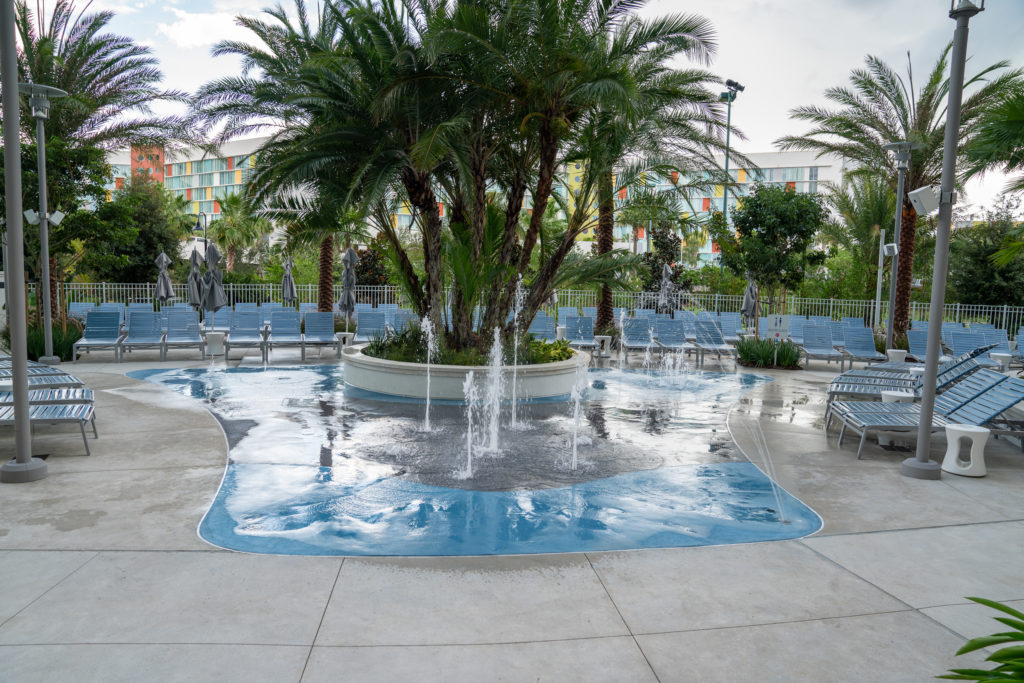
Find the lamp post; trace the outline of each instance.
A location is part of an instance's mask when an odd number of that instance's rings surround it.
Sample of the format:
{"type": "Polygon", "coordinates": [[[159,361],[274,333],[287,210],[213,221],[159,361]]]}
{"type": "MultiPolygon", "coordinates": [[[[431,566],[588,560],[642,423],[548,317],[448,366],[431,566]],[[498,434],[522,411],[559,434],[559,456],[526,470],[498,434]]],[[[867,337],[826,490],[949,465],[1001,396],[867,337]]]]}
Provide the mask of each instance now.
{"type": "Polygon", "coordinates": [[[31,456],[31,427],[28,398],[27,351],[22,206],[21,187],[20,139],[19,135],[20,115],[17,88],[17,59],[13,0],[0,0],[0,81],[2,85],[2,121],[4,146],[6,218],[9,262],[5,263],[6,286],[10,288],[8,322],[10,333],[11,367],[11,391],[13,395],[15,436],[14,458],[0,466],[0,481],[13,483],[39,480],[47,475],[46,461],[31,456]]]}
{"type": "MultiPolygon", "coordinates": [[[[969,19],[984,10],[984,0],[980,0],[980,7],[969,0],[951,0],[950,17],[956,21],[950,67],[949,87],[940,191],[938,198],[938,216],[926,356],[916,453],[914,458],[908,458],[902,463],[901,472],[905,476],[922,479],[939,479],[941,475],[940,465],[929,458],[938,364],[940,349],[942,315],[945,296],[953,205],[955,201],[956,161],[967,44],[969,19]]],[[[917,201],[914,196],[918,191],[911,194],[912,201],[917,201]]]]}
{"type": "Polygon", "coordinates": [[[52,340],[52,321],[50,297],[50,282],[48,224],[58,225],[63,216],[52,216],[48,213],[47,194],[45,123],[49,114],[49,99],[68,96],[65,91],[53,87],[31,83],[18,83],[18,91],[28,96],[31,113],[36,122],[39,210],[37,220],[28,219],[31,224],[39,223],[40,245],[40,285],[38,293],[43,311],[42,320],[44,339],[44,356],[40,358],[41,362],[51,365],[60,364],[60,359],[53,355],[52,340]]]}
{"type": "Polygon", "coordinates": [[[197,232],[202,228],[204,235],[204,259],[205,259],[207,247],[208,247],[207,230],[209,222],[209,216],[204,212],[200,211],[197,216],[196,223],[193,229],[193,232],[197,232]]]}
{"type": "MultiPolygon", "coordinates": [[[[725,153],[725,163],[724,168],[727,181],[729,170],[729,154],[731,123],[731,104],[735,100],[737,93],[746,90],[744,86],[735,81],[728,79],[726,82],[727,91],[720,93],[720,101],[727,102],[727,129],[725,153]]],[[[728,199],[726,186],[723,186],[723,218],[727,226],[727,203],[728,199]]]]}
{"type": "MultiPolygon", "coordinates": [[[[917,144],[906,141],[884,145],[883,149],[894,152],[898,171],[897,196],[894,238],[894,243],[898,252],[900,242],[902,211],[904,199],[904,184],[912,149],[917,148],[917,144]]],[[[891,266],[890,286],[886,334],[886,349],[893,349],[893,337],[894,303],[898,271],[898,258],[894,257],[891,266]]]]}

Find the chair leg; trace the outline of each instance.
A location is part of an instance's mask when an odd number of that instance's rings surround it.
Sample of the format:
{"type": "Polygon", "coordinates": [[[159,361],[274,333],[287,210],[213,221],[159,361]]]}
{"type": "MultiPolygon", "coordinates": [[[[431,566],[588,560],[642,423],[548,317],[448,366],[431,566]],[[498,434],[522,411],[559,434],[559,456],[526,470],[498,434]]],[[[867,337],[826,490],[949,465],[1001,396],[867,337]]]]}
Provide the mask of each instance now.
{"type": "Polygon", "coordinates": [[[862,457],[862,453],[863,449],[865,443],[868,430],[864,428],[861,433],[861,437],[857,453],[857,458],[859,461],[862,457]]]}
{"type": "Polygon", "coordinates": [[[84,420],[79,422],[85,448],[87,457],[91,455],[91,452],[88,444],[87,437],[85,431],[85,425],[84,420]]]}
{"type": "Polygon", "coordinates": [[[93,415],[90,421],[91,421],[91,425],[94,432],[94,438],[98,438],[98,432],[96,426],[95,415],[93,415]]]}
{"type": "Polygon", "coordinates": [[[845,434],[847,427],[847,423],[844,421],[842,426],[840,432],[838,440],[837,445],[841,447],[845,434]]]}

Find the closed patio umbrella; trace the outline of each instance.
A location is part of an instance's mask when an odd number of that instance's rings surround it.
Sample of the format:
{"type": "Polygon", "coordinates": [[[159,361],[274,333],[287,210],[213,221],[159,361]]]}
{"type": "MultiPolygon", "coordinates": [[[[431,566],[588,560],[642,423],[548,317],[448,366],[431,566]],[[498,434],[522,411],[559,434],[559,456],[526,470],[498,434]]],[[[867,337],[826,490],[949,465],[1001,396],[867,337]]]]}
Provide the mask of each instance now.
{"type": "Polygon", "coordinates": [[[355,310],[356,298],[355,290],[356,282],[355,268],[360,261],[358,254],[352,247],[348,247],[342,257],[343,268],[342,281],[342,289],[341,298],[339,304],[339,311],[346,315],[346,321],[355,310]]]}
{"type": "Polygon", "coordinates": [[[283,273],[281,285],[282,297],[282,303],[286,306],[292,306],[296,303],[298,299],[295,282],[292,272],[294,265],[289,255],[283,262],[283,273]]]}
{"type": "Polygon", "coordinates": [[[207,248],[205,260],[207,267],[207,272],[203,279],[203,288],[202,305],[204,310],[215,312],[228,304],[222,281],[222,274],[218,267],[221,256],[215,245],[211,243],[207,248]]]}
{"type": "Polygon", "coordinates": [[[188,304],[192,306],[198,310],[202,306],[203,300],[203,277],[201,271],[202,258],[199,255],[198,250],[194,249],[190,258],[190,270],[187,281],[188,287],[188,304]]]}
{"type": "Polygon", "coordinates": [[[155,289],[155,298],[162,303],[174,298],[173,288],[167,268],[171,263],[171,259],[162,251],[154,261],[159,268],[159,272],[155,289]]]}
{"type": "Polygon", "coordinates": [[[756,330],[758,320],[757,312],[758,296],[757,287],[752,277],[748,273],[748,283],[744,293],[741,309],[741,313],[747,326],[754,325],[756,330]]]}

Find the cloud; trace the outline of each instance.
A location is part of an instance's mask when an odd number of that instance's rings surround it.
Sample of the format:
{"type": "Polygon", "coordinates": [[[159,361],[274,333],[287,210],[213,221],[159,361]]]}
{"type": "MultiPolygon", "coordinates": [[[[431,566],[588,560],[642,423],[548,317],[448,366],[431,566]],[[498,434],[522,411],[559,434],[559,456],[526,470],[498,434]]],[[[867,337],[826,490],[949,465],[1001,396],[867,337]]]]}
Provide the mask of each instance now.
{"type": "Polygon", "coordinates": [[[171,7],[165,10],[174,13],[176,20],[170,23],[159,23],[157,27],[158,32],[166,36],[169,41],[179,48],[188,49],[210,46],[222,40],[252,40],[251,33],[236,23],[237,13],[222,11],[202,13],[189,12],[171,7]]]}

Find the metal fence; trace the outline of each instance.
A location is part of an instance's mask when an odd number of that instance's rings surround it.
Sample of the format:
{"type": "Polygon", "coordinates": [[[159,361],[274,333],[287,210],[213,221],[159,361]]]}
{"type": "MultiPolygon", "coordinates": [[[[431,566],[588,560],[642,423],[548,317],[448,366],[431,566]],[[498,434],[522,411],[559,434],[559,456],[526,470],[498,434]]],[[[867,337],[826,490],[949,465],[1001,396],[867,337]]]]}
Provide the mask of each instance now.
{"type": "MultiPolygon", "coordinates": [[[[818,299],[790,297],[770,304],[766,298],[761,301],[761,314],[820,315],[836,320],[846,317],[861,318],[871,327],[875,318],[875,300],[818,299]]],[[[155,284],[151,283],[64,283],[58,293],[59,304],[66,307],[69,302],[153,302],[155,284]]],[[[974,305],[947,303],[944,309],[944,320],[951,322],[985,322],[1006,330],[1012,335],[1024,324],[1024,307],[1000,305],[974,305]]],[[[679,292],[669,297],[668,305],[675,309],[704,310],[716,312],[735,312],[741,309],[742,296],[710,293],[679,292]]],[[[280,301],[281,289],[279,284],[225,284],[224,289],[230,303],[256,303],[280,301]]],[[[356,286],[357,302],[375,305],[388,304],[408,305],[397,286],[356,286]]],[[[557,290],[557,300],[544,308],[551,313],[557,307],[594,307],[598,306],[599,292],[592,290],[557,290]]],[[[659,306],[659,292],[613,292],[613,306],[630,310],[637,308],[655,308],[659,306]]],[[[314,284],[296,285],[299,302],[312,303],[317,302],[318,286],[314,284]]],[[[928,320],[929,304],[920,302],[911,302],[911,320],[928,320]]],[[[177,301],[187,301],[187,284],[176,284],[173,289],[177,301]]],[[[882,300],[878,318],[884,326],[888,313],[888,303],[882,300]]],[[[334,285],[334,301],[340,299],[341,285],[334,285]]],[[[28,283],[29,296],[34,297],[34,283],[28,283]]]]}

